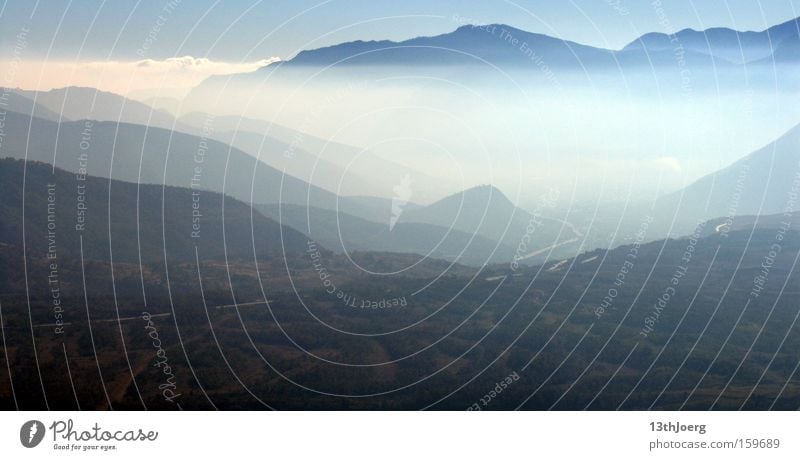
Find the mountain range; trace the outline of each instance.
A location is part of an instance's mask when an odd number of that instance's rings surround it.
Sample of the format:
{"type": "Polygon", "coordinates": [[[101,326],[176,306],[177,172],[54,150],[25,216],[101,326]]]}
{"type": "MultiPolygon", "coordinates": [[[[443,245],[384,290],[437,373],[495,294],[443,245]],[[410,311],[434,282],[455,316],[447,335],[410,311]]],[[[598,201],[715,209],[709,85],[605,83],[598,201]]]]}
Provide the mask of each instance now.
{"type": "MultiPolygon", "coordinates": [[[[164,372],[152,362],[167,355],[182,409],[462,409],[478,405],[508,375],[517,378],[489,401],[492,409],[726,409],[796,409],[800,404],[797,263],[800,258],[800,125],[725,167],[656,198],[610,196],[588,183],[593,200],[573,207],[568,183],[527,209],[519,203],[520,188],[545,189],[549,160],[565,154],[557,149],[530,158],[518,188],[495,184],[494,164],[515,154],[499,137],[483,145],[470,138],[498,119],[483,105],[471,106],[454,95],[435,121],[477,114],[478,123],[457,131],[465,140],[459,159],[478,163],[481,181],[462,180],[459,192],[451,189],[460,163],[428,162],[433,148],[398,148],[393,155],[320,135],[321,112],[364,133],[394,120],[400,138],[418,136],[407,118],[390,119],[368,110],[362,119],[345,116],[358,97],[397,109],[380,96],[426,102],[437,93],[386,77],[397,71],[456,86],[488,77],[482,70],[555,75],[543,92],[560,86],[565,68],[591,80],[601,74],[623,84],[632,70],[657,82],[691,68],[697,78],[768,73],[773,63],[797,63],[797,19],[756,33],[717,29],[644,35],[621,50],[600,49],[503,25],[464,26],[445,34],[402,41],[357,41],[311,50],[248,74],[212,77],[183,101],[151,100],[169,112],[112,93],[73,87],[40,92],[15,90],[2,103],[0,136],[0,286],[3,351],[0,362],[0,409],[174,409],[163,397],[164,372]],[[245,104],[281,110],[286,80],[310,92],[292,106],[305,122],[248,115],[245,104]],[[334,93],[352,76],[380,81],[378,91],[334,93]],[[210,99],[208,89],[221,83],[239,92],[228,98],[210,99]],[[323,70],[334,65],[333,75],[305,80],[323,70]],[[216,115],[215,99],[233,107],[216,115]],[[480,149],[493,161],[477,162],[480,149]]],[[[561,108],[539,103],[532,112],[514,112],[515,126],[532,140],[538,125],[561,108]]],[[[575,150],[581,168],[598,177],[609,158],[575,150]]],[[[587,122],[561,138],[583,137],[599,119],[590,109],[570,112],[587,122]]],[[[609,150],[636,143],[636,127],[625,126],[627,137],[607,146],[609,150]]],[[[642,100],[650,109],[671,98],[658,92],[642,100]]],[[[500,88],[476,98],[493,104],[507,88],[500,88]]],[[[601,181],[626,182],[625,174],[615,171],[601,181]]],[[[533,78],[519,80],[528,88],[542,89],[533,78]]],[[[441,134],[445,124],[429,123],[430,133],[441,134]]],[[[667,124],[664,136],[685,135],[667,124]]],[[[664,153],[640,149],[648,160],[664,153]]],[[[693,85],[681,97],[700,94],[693,85]]],[[[568,169],[556,179],[572,180],[568,169]]],[[[554,89],[556,104],[566,103],[554,89]]]]}
{"type": "MultiPolygon", "coordinates": [[[[84,120],[58,123],[8,111],[5,123],[7,138],[3,146],[3,155],[15,158],[49,163],[72,172],[83,170],[90,175],[132,182],[194,188],[224,193],[245,202],[310,204],[325,209],[342,209],[359,216],[375,219],[372,211],[310,184],[280,171],[239,150],[217,141],[165,129],[127,123],[84,120]]],[[[277,157],[282,152],[269,152],[277,157]]]]}
{"type": "Polygon", "coordinates": [[[315,137],[274,123],[237,116],[219,116],[198,112],[187,113],[177,118],[167,112],[116,94],[83,87],[67,87],[45,91],[29,91],[17,89],[10,91],[6,110],[50,121],[90,120],[126,123],[188,134],[201,138],[213,139],[229,145],[280,171],[338,195],[364,195],[391,196],[391,188],[406,176],[414,177],[417,197],[430,196],[436,192],[436,180],[422,172],[381,157],[365,149],[315,137]],[[374,180],[375,171],[383,171],[383,180],[374,180]]]}
{"type": "Polygon", "coordinates": [[[148,265],[170,262],[193,262],[197,259],[251,259],[256,256],[273,257],[305,251],[308,240],[305,236],[255,212],[246,204],[218,193],[204,192],[200,196],[202,207],[199,213],[194,205],[198,195],[188,188],[141,184],[71,173],[41,162],[8,159],[0,159],[0,173],[6,197],[0,204],[0,244],[8,247],[25,248],[32,260],[38,260],[51,249],[63,260],[99,260],[148,265]]]}
{"type": "MultiPolygon", "coordinates": [[[[140,102],[90,88],[72,87],[43,92],[16,90],[10,93],[2,154],[16,158],[50,163],[65,170],[123,181],[199,189],[224,194],[253,205],[272,217],[282,213],[292,227],[336,251],[382,251],[433,254],[452,261],[460,248],[471,247],[468,263],[507,260],[509,253],[516,257],[566,257],[584,248],[603,247],[606,237],[586,229],[595,225],[603,233],[610,229],[603,223],[566,221],[520,209],[495,187],[476,187],[436,200],[428,200],[439,192],[436,177],[364,149],[324,139],[279,124],[246,117],[195,112],[183,113],[178,117],[140,102]],[[406,199],[401,214],[393,206],[395,187],[413,176],[413,200],[424,200],[425,206],[406,199]],[[520,243],[534,233],[535,241],[520,252],[520,243]],[[484,257],[493,245],[498,250],[494,256],[484,257]]],[[[674,45],[680,43],[687,65],[737,65],[763,62],[780,53],[782,62],[793,62],[798,36],[798,20],[794,19],[758,32],[741,32],[730,29],[682,30],[673,34],[647,33],[619,50],[600,49],[499,24],[462,26],[449,33],[400,41],[354,41],[298,53],[294,58],[269,65],[253,74],[213,77],[198,87],[223,79],[229,84],[242,76],[248,78],[334,65],[359,71],[396,66],[438,67],[462,74],[459,68],[476,62],[510,68],[589,66],[586,68],[635,65],[674,66],[674,45]]],[[[797,187],[799,127],[795,127],[780,138],[726,168],[703,177],[683,189],[659,198],[650,208],[659,210],[650,238],[689,234],[699,222],[744,215],[778,214],[786,210],[797,187]]],[[[633,231],[639,215],[622,224],[622,232],[633,231]]],[[[186,109],[194,107],[189,96],[186,109]]]]}
{"type": "MultiPolygon", "coordinates": [[[[619,50],[598,48],[543,34],[529,32],[504,24],[464,25],[451,32],[434,36],[418,37],[396,42],[387,40],[348,42],[300,52],[293,58],[271,64],[252,74],[278,71],[300,67],[357,67],[366,68],[378,66],[461,66],[466,65],[534,68],[543,64],[552,67],[600,68],[605,67],[676,66],[676,49],[680,50],[681,60],[689,66],[705,66],[724,67],[728,64],[764,63],[775,53],[775,61],[796,63],[799,59],[800,29],[797,18],[758,32],[742,32],[727,28],[712,28],[700,31],[686,28],[673,34],[659,33],[646,33],[619,50]]],[[[212,81],[232,81],[233,76],[211,77],[212,81]]]]}
{"type": "MultiPolygon", "coordinates": [[[[255,204],[275,218],[279,201],[287,206],[285,216],[289,225],[334,250],[365,250],[419,253],[467,263],[495,262],[524,257],[532,263],[546,257],[568,257],[580,248],[605,247],[603,236],[585,235],[573,225],[547,216],[533,215],[513,205],[503,193],[493,187],[477,187],[445,198],[424,207],[408,202],[396,219],[399,225],[393,233],[389,226],[393,213],[391,200],[365,197],[341,197],[263,164],[255,168],[256,160],[252,156],[221,143],[163,129],[125,123],[78,121],[53,122],[8,111],[4,128],[8,135],[3,145],[5,156],[49,163],[69,171],[130,182],[195,188],[226,194],[245,202],[255,204]],[[201,172],[193,183],[196,163],[194,156],[202,142],[205,146],[201,172]],[[252,177],[256,174],[251,195],[250,183],[233,178],[252,177]],[[344,225],[339,229],[333,225],[337,217],[344,225]],[[518,250],[523,239],[531,243],[518,250]]],[[[683,189],[658,199],[653,207],[660,210],[649,237],[690,234],[698,222],[741,215],[779,214],[797,203],[791,198],[798,188],[800,127],[795,127],[780,138],[728,167],[702,178],[683,189]]],[[[639,217],[629,217],[630,224],[623,224],[633,229],[639,217]]]]}
{"type": "Polygon", "coordinates": [[[728,28],[711,28],[703,30],[684,29],[671,35],[663,33],[648,33],[638,38],[622,49],[626,51],[635,50],[645,50],[649,52],[661,52],[674,49],[679,45],[688,50],[712,56],[717,59],[741,64],[748,63],[792,62],[800,61],[800,18],[796,18],[760,31],[739,31],[728,28]]]}

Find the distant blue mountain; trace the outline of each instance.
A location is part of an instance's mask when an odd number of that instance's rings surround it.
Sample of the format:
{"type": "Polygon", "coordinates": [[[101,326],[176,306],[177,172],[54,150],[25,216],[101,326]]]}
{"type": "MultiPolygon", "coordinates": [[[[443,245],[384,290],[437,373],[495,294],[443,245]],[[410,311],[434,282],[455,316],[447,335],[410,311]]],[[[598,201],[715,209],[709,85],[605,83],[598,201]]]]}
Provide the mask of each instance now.
{"type": "Polygon", "coordinates": [[[778,45],[771,56],[760,61],[762,63],[796,63],[800,62],[800,36],[795,36],[784,40],[778,45]]]}
{"type": "Polygon", "coordinates": [[[598,48],[538,33],[529,32],[503,24],[464,25],[449,33],[400,41],[353,41],[300,52],[289,60],[276,62],[250,73],[211,76],[194,89],[183,104],[200,110],[210,100],[229,100],[230,92],[226,88],[269,81],[272,86],[286,81],[297,82],[313,77],[315,85],[326,82],[341,83],[331,80],[337,77],[353,78],[377,80],[396,75],[395,68],[415,67],[415,73],[467,82],[494,81],[498,69],[518,77],[549,77],[557,72],[570,70],[590,75],[598,71],[626,72],[643,69],[656,74],[661,83],[687,69],[711,69],[711,75],[725,71],[728,79],[744,79],[742,63],[776,61],[784,63],[798,62],[799,37],[797,18],[760,32],[741,32],[724,28],[717,28],[700,31],[685,29],[672,36],[664,33],[647,33],[620,50],[598,48]],[[317,73],[318,69],[326,69],[324,73],[317,73]]]}
{"type": "Polygon", "coordinates": [[[657,53],[669,50],[674,50],[680,46],[687,50],[712,56],[716,58],[736,63],[744,63],[763,60],[770,61],[774,53],[776,60],[785,61],[789,60],[798,61],[798,47],[800,35],[800,18],[796,18],[759,32],[751,31],[742,32],[727,28],[712,28],[700,31],[691,29],[684,29],[672,35],[661,33],[647,33],[626,46],[623,50],[644,50],[657,53]]]}
{"type": "MultiPolygon", "coordinates": [[[[523,67],[569,67],[586,68],[668,64],[675,66],[675,57],[671,48],[663,48],[655,52],[632,48],[617,51],[589,46],[542,34],[524,31],[504,24],[465,25],[450,33],[429,37],[420,37],[398,42],[385,40],[377,41],[356,41],[300,52],[291,60],[269,66],[271,71],[282,66],[290,67],[311,66],[319,67],[409,65],[424,66],[487,65],[523,67]]],[[[687,62],[710,63],[709,55],[688,50],[683,57],[687,62]]]]}
{"type": "Polygon", "coordinates": [[[465,25],[450,33],[429,37],[419,37],[399,42],[387,41],[354,41],[313,50],[303,51],[285,64],[291,66],[369,65],[447,65],[480,64],[484,61],[494,64],[534,65],[538,62],[545,62],[549,65],[564,64],[596,63],[612,64],[614,55],[612,51],[579,44],[541,34],[528,32],[501,24],[492,24],[483,26],[465,25]]]}
{"type": "MultiPolygon", "coordinates": [[[[643,35],[620,50],[598,48],[542,34],[524,31],[504,24],[474,25],[461,26],[452,32],[428,37],[419,37],[397,42],[388,40],[347,42],[316,49],[302,51],[290,60],[273,63],[246,76],[261,80],[268,74],[279,74],[286,70],[310,67],[361,68],[395,66],[439,67],[466,66],[498,66],[504,70],[532,68],[546,69],[569,68],[584,70],[603,68],[619,68],[654,67],[665,68],[706,66],[717,69],[753,62],[799,62],[800,24],[797,18],[759,32],[747,31],[743,32],[727,28],[713,28],[702,31],[684,29],[673,35],[655,32],[643,35]]],[[[236,76],[211,76],[201,85],[236,81],[236,76]]]]}

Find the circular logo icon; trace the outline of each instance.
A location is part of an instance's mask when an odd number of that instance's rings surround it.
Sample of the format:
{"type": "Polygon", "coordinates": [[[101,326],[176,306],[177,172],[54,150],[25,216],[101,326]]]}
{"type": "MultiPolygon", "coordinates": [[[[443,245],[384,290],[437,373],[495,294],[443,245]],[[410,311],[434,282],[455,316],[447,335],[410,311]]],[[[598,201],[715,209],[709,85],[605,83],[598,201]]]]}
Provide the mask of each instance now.
{"type": "Polygon", "coordinates": [[[45,427],[43,423],[37,420],[31,420],[23,424],[20,430],[20,440],[23,446],[27,448],[32,448],[38,446],[44,438],[45,432],[45,427]]]}

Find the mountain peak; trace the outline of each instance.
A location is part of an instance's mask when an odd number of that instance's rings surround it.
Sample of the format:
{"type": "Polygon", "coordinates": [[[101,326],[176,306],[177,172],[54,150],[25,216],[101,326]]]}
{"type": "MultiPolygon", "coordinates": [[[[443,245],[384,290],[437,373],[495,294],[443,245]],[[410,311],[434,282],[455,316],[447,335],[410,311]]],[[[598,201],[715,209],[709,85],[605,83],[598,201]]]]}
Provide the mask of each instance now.
{"type": "Polygon", "coordinates": [[[445,205],[460,204],[463,199],[464,206],[473,205],[483,205],[485,206],[490,204],[494,207],[499,206],[510,207],[514,206],[505,194],[496,187],[490,184],[481,184],[447,196],[430,205],[429,207],[435,207],[445,205]]]}
{"type": "Polygon", "coordinates": [[[488,62],[495,64],[505,63],[517,66],[535,66],[532,49],[536,50],[537,55],[546,56],[549,65],[575,65],[598,61],[607,64],[612,63],[608,50],[590,47],[542,34],[529,32],[500,23],[483,25],[466,24],[460,26],[453,31],[433,36],[422,36],[400,41],[353,41],[316,49],[303,51],[285,64],[302,66],[359,65],[425,65],[438,66],[451,64],[466,65],[488,62]]]}
{"type": "Polygon", "coordinates": [[[466,189],[460,193],[469,194],[477,194],[496,195],[500,196],[505,197],[504,193],[492,184],[482,184],[466,189]]]}
{"type": "Polygon", "coordinates": [[[517,28],[510,26],[506,24],[498,23],[493,23],[489,24],[466,24],[459,27],[454,31],[450,33],[478,32],[485,33],[488,31],[496,30],[500,29],[501,30],[524,32],[517,28]]]}

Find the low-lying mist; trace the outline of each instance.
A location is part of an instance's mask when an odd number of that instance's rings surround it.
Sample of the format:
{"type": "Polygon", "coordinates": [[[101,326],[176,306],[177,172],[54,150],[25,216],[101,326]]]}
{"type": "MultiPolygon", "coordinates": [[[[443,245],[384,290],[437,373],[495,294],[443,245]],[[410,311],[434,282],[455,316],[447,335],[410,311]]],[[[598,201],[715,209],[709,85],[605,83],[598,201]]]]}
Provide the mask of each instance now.
{"type": "MultiPolygon", "coordinates": [[[[262,119],[329,141],[356,146],[420,173],[414,200],[424,204],[475,185],[492,184],[502,189],[511,199],[528,206],[547,189],[558,188],[562,200],[648,200],[677,189],[740,158],[771,141],[796,124],[797,87],[795,67],[749,66],[726,66],[724,71],[676,67],[668,68],[608,69],[601,71],[530,68],[501,69],[476,66],[333,68],[271,66],[243,77],[210,79],[183,101],[182,112],[200,111],[262,119]]],[[[398,182],[387,170],[370,171],[374,179],[398,182]]],[[[347,169],[359,161],[358,155],[345,163],[343,182],[347,182],[347,169]]],[[[312,154],[334,161],[326,150],[317,148],[312,154]]],[[[375,193],[385,195],[389,187],[375,193]]]]}

